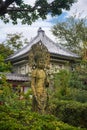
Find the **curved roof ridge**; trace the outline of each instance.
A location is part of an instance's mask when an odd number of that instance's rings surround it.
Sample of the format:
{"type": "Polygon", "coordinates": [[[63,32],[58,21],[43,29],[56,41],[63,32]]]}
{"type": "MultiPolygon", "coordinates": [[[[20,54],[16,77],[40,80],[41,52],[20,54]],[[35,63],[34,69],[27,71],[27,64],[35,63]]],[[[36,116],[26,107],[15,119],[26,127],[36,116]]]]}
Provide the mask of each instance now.
{"type": "Polygon", "coordinates": [[[21,49],[20,49],[16,52],[6,59],[6,60],[10,60],[21,56],[29,52],[31,48],[31,46],[41,41],[47,48],[50,53],[54,53],[55,54],[68,56],[73,57],[80,57],[78,55],[72,52],[60,45],[59,44],[59,43],[54,42],[51,38],[50,39],[40,27],[37,32],[37,35],[33,38],[32,39],[28,44],[21,49]]]}
{"type": "Polygon", "coordinates": [[[51,42],[55,45],[57,44],[45,34],[45,37],[51,42]]]}
{"type": "MultiPolygon", "coordinates": [[[[63,47],[62,45],[59,45],[59,43],[57,43],[52,40],[45,34],[45,36],[52,44],[53,42],[53,46],[54,44],[56,48],[57,46],[58,53],[61,48],[62,51],[66,51],[64,52],[71,54],[72,56],[79,57],[78,54],[76,54],[63,47]]],[[[62,55],[63,55],[63,54],[62,53],[62,55]]]]}
{"type": "MultiPolygon", "coordinates": [[[[71,51],[68,50],[70,49],[64,48],[62,45],[58,45],[58,47],[61,47],[59,48],[69,53],[78,57],[79,57],[78,54],[74,53],[71,51]]],[[[56,43],[56,45],[57,45],[57,44],[56,43]]]]}
{"type": "Polygon", "coordinates": [[[13,58],[15,54],[16,55],[27,48],[29,45],[30,47],[30,44],[38,37],[38,33],[27,45],[17,51],[13,54],[9,56],[6,60],[8,60],[12,58],[12,56],[13,58]]]}

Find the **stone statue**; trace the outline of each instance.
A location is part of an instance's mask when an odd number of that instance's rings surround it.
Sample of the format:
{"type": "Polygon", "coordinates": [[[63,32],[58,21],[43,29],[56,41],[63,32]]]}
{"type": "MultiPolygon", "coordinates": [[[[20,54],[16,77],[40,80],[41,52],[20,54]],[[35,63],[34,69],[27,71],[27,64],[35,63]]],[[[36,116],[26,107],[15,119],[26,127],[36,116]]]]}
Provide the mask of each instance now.
{"type": "Polygon", "coordinates": [[[46,112],[47,103],[48,99],[47,88],[49,85],[49,81],[45,70],[46,64],[45,60],[47,59],[45,58],[44,57],[42,51],[42,49],[41,51],[39,47],[39,51],[37,51],[33,58],[34,58],[35,67],[32,71],[31,87],[33,92],[33,104],[32,108],[34,112],[35,111],[38,112],[42,114],[46,112]]]}
{"type": "Polygon", "coordinates": [[[40,113],[44,113],[47,106],[47,102],[48,98],[46,87],[50,86],[48,85],[49,83],[47,79],[46,72],[44,71],[44,67],[42,62],[41,59],[39,59],[38,64],[36,69],[32,71],[32,76],[31,85],[33,92],[33,107],[34,111],[38,111],[40,113]]]}

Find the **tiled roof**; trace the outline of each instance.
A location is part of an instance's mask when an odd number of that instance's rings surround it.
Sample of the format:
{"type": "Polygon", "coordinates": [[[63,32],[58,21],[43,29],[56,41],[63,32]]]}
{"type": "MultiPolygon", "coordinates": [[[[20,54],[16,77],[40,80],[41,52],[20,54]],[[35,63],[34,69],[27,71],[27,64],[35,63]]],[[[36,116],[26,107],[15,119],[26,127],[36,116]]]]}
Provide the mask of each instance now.
{"type": "Polygon", "coordinates": [[[72,57],[79,58],[79,56],[74,53],[70,52],[71,51],[64,49],[61,45],[60,47],[57,43],[53,42],[50,38],[48,38],[44,31],[40,28],[39,28],[37,36],[30,41],[30,43],[23,48],[18,51],[14,54],[10,56],[7,60],[11,60],[15,58],[19,57],[27,53],[28,53],[31,48],[31,46],[39,42],[40,41],[46,46],[49,52],[54,54],[68,56],[68,57],[72,57]]]}
{"type": "MultiPolygon", "coordinates": [[[[22,81],[26,82],[29,81],[29,77],[27,75],[23,75],[14,73],[3,73],[1,74],[5,75],[7,80],[16,81],[22,81]]],[[[1,80],[1,76],[0,78],[1,80]]]]}

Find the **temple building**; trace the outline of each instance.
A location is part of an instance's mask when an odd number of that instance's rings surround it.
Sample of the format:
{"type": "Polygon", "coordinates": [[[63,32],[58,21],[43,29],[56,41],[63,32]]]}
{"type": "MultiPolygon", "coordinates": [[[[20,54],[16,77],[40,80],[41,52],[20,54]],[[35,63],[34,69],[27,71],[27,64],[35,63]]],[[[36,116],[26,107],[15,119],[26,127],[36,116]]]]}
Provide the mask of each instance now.
{"type": "Polygon", "coordinates": [[[75,63],[78,58],[79,60],[79,56],[73,53],[68,50],[67,50],[62,47],[57,43],[56,43],[46,36],[45,32],[40,28],[39,29],[37,33],[37,36],[32,39],[26,46],[15,53],[8,58],[7,61],[10,61],[12,63],[13,67],[13,72],[19,74],[24,74],[24,75],[29,73],[31,71],[29,65],[29,51],[30,51],[32,46],[39,43],[39,42],[43,44],[48,50],[50,55],[50,68],[53,69],[64,69],[65,67],[65,70],[67,66],[68,68],[66,69],[71,69],[72,65],[73,64],[75,63]]]}
{"type": "Polygon", "coordinates": [[[36,47],[36,50],[34,45],[38,45],[37,46],[40,44],[44,45],[45,49],[46,47],[49,53],[50,57],[49,71],[55,73],[59,71],[61,69],[65,69],[69,70],[73,69],[73,66],[80,57],[77,55],[64,48],[57,43],[56,43],[49,38],[45,33],[45,31],[40,28],[39,28],[37,32],[36,38],[35,36],[26,46],[19,50],[15,53],[6,59],[6,61],[10,61],[11,62],[13,66],[12,75],[16,75],[11,77],[11,74],[10,76],[10,80],[14,80],[16,79],[11,79],[12,77],[17,78],[17,82],[18,80],[17,76],[20,77],[19,79],[23,80],[24,83],[23,76],[24,76],[27,78],[24,79],[28,79],[25,81],[27,81],[30,79],[28,78],[27,77],[29,77],[31,73],[31,69],[30,62],[28,62],[32,59],[32,55],[31,58],[29,57],[32,46],[34,46],[34,50],[37,51],[38,51],[36,47]]]}

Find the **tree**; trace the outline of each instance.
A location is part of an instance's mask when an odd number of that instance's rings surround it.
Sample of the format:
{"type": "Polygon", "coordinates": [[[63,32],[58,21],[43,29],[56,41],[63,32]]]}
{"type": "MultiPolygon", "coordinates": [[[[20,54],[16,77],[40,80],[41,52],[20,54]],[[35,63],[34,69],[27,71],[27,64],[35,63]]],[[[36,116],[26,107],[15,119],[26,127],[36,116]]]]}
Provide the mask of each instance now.
{"type": "Polygon", "coordinates": [[[7,34],[7,37],[5,41],[1,43],[0,44],[0,53],[3,57],[5,59],[10,55],[12,54],[19,49],[21,49],[24,45],[28,43],[28,40],[24,38],[23,37],[22,33],[15,33],[13,34],[7,34]]]}
{"type": "Polygon", "coordinates": [[[9,46],[7,46],[2,43],[0,45],[0,55],[5,59],[10,55],[13,53],[13,49],[12,51],[9,46]]]}
{"type": "Polygon", "coordinates": [[[12,66],[11,66],[10,62],[6,63],[5,64],[4,59],[2,55],[0,53],[0,72],[5,72],[10,71],[12,66]]]}
{"type": "Polygon", "coordinates": [[[76,0],[53,0],[50,2],[49,2],[46,0],[35,0],[35,2],[34,6],[29,5],[31,4],[26,4],[25,5],[24,0],[0,0],[0,16],[2,17],[0,17],[5,23],[9,22],[10,18],[11,19],[13,24],[17,24],[17,20],[20,19],[22,22],[22,24],[30,24],[39,18],[46,19],[47,14],[49,14],[49,12],[52,16],[59,15],[62,13],[62,9],[69,10],[71,6],[75,1],[76,3],[76,0]]]}
{"type": "MultiPolygon", "coordinates": [[[[3,69],[3,66],[6,66],[4,62],[5,59],[19,49],[20,49],[24,46],[22,45],[27,43],[27,38],[26,40],[25,38],[23,43],[21,38],[23,38],[22,34],[20,33],[18,34],[7,34],[7,37],[6,41],[5,41],[2,43],[0,43],[0,63],[3,69]]],[[[1,68],[0,71],[2,70],[1,68]]]]}
{"type": "Polygon", "coordinates": [[[24,43],[25,41],[26,43],[25,38],[23,43],[22,38],[23,38],[22,33],[15,33],[13,34],[7,34],[7,38],[5,42],[4,41],[4,46],[5,44],[8,48],[9,46],[12,51],[13,49],[13,52],[17,51],[17,50],[22,48],[24,43]]]}
{"type": "Polygon", "coordinates": [[[8,61],[8,63],[5,63],[5,59],[10,55],[12,54],[19,49],[20,49],[24,46],[22,45],[28,42],[27,41],[25,38],[23,43],[21,38],[23,38],[22,34],[20,33],[18,34],[7,34],[7,38],[6,41],[0,44],[0,72],[8,71],[11,70],[11,65],[8,61]]]}
{"type": "MultiPolygon", "coordinates": [[[[60,44],[65,47],[69,50],[78,54],[82,57],[81,61],[79,61],[79,63],[74,66],[76,66],[75,73],[77,70],[78,74],[77,77],[80,76],[80,78],[79,78],[82,83],[82,80],[84,84],[87,85],[87,23],[86,18],[80,18],[80,16],[78,20],[76,17],[76,15],[72,16],[68,18],[67,19],[65,22],[60,22],[62,23],[59,22],[55,25],[54,26],[52,29],[53,34],[54,34],[59,41],[59,38],[61,42],[60,44]]],[[[76,80],[79,84],[80,82],[79,83],[77,78],[76,80]]],[[[75,79],[74,82],[75,86],[76,85],[75,83],[75,79]]]]}
{"type": "MultiPolygon", "coordinates": [[[[10,55],[12,54],[19,49],[22,48],[24,43],[23,44],[21,37],[22,39],[22,34],[21,33],[17,34],[15,33],[13,34],[7,34],[7,38],[4,42],[0,43],[0,53],[3,57],[5,59],[10,55]]],[[[26,42],[25,39],[24,42],[26,42]]]]}
{"type": "Polygon", "coordinates": [[[87,49],[87,29],[86,18],[80,18],[80,16],[77,20],[76,15],[73,15],[66,19],[66,21],[62,22],[58,22],[57,24],[53,26],[52,31],[54,35],[57,39],[60,39],[61,43],[59,43],[73,52],[75,52],[82,55],[83,50],[86,49],[87,49]]]}

